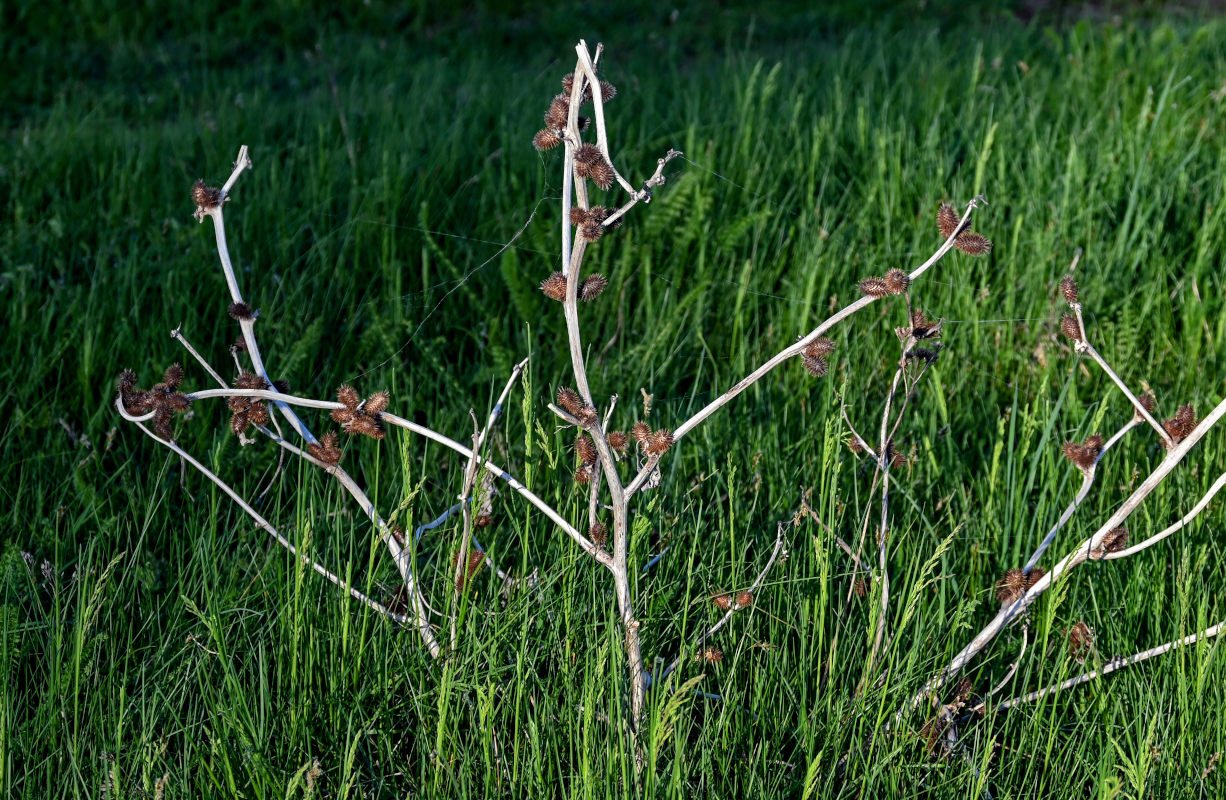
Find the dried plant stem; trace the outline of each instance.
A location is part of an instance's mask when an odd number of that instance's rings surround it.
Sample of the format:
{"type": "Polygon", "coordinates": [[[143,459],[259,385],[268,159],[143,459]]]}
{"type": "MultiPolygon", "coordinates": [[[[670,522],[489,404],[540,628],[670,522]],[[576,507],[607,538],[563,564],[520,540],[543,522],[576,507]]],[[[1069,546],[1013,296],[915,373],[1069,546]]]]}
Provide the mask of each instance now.
{"type": "Polygon", "coordinates": [[[1114,552],[1109,552],[1103,555],[1103,560],[1113,560],[1123,558],[1145,550],[1183,528],[1204,510],[1226,483],[1226,471],[1216,479],[1216,480],[1193,508],[1175,523],[1156,534],[1128,548],[1114,552]]]}
{"type": "Polygon", "coordinates": [[[298,551],[295,545],[281,534],[231,487],[175,442],[161,439],[144,424],[145,418],[128,414],[121,400],[117,397],[115,405],[122,418],[134,423],[150,438],[166,447],[214,483],[248,514],[258,526],[270,535],[283,547],[304,564],[372,609],[381,614],[402,623],[408,623],[406,617],[388,609],[349,584],[334,573],[298,551]]]}
{"type": "MultiPolygon", "coordinates": [[[[1089,355],[1112,380],[1131,403],[1138,414],[1157,432],[1169,449],[1175,443],[1171,436],[1144,406],[1117,374],[1088,341],[1081,341],[1079,345],[1079,349],[1089,355]]],[[[1082,335],[1085,336],[1085,329],[1080,317],[1080,304],[1076,304],[1079,324],[1082,324],[1082,335]]]]}
{"type": "MultiPolygon", "coordinates": [[[[792,345],[782,350],[682,423],[673,432],[674,441],[678,441],[725,405],[787,360],[800,354],[806,346],[839,323],[875,302],[879,297],[864,296],[849,304],[821,323],[812,331],[792,345]]],[[[933,255],[909,274],[910,281],[916,280],[944,257],[955,245],[956,238],[968,225],[973,211],[985,200],[980,196],[969,202],[958,227],[933,255]]]]}
{"type": "MultiPolygon", "coordinates": [[[[1024,658],[1027,648],[1029,623],[1025,623],[1022,629],[1022,644],[1018,655],[1007,671],[1005,676],[989,691],[984,700],[997,694],[1001,691],[1011,682],[1024,658]]],[[[985,706],[985,702],[981,701],[971,709],[977,711],[985,706]]]]}
{"type": "Polygon", "coordinates": [[[171,338],[176,339],[208,374],[223,388],[227,388],[228,384],[198,352],[181,332],[181,325],[170,332],[171,338]]]}
{"type": "Polygon", "coordinates": [[[1199,441],[1226,413],[1226,399],[1223,399],[1197,426],[1191,433],[1172,449],[1144,481],[1099,528],[1093,535],[1070,552],[1016,601],[1005,604],[991,622],[986,626],[940,671],[926,682],[909,703],[895,715],[899,720],[905,712],[918,706],[924,698],[936,691],[981,651],[1010,622],[1023,613],[1057,580],[1098,551],[1104,537],[1111,531],[1120,526],[1170,473],[1199,441]]]}
{"type": "Polygon", "coordinates": [[[1093,670],[1033,692],[1000,703],[994,708],[1001,710],[1025,703],[1034,701],[1056,692],[1089,682],[1123,668],[1149,659],[1174,649],[1216,636],[1226,626],[1226,622],[1221,622],[1202,631],[1126,657],[1115,658],[1103,665],[1101,669],[1093,670]]]}
{"type": "Polygon", "coordinates": [[[1024,566],[1023,571],[1028,572],[1037,564],[1058,533],[1068,521],[1086,497],[1095,480],[1097,467],[1105,453],[1121,438],[1142,422],[1134,417],[1118,431],[1103,445],[1095,462],[1084,474],[1082,484],[1073,500],[1065,509],[1053,527],[1046,535],[1024,566]]]}
{"type": "MultiPolygon", "coordinates": [[[[785,522],[778,522],[777,527],[777,534],[771,554],[763,568],[747,590],[756,596],[757,591],[770,571],[781,557],[786,557],[786,541],[784,536],[785,522]]],[[[696,639],[690,647],[690,651],[695,651],[712,636],[725,626],[736,612],[748,606],[742,606],[734,600],[731,606],[719,620],[696,639]]],[[[679,666],[682,656],[679,654],[662,672],[657,680],[663,680],[679,666]]]]}

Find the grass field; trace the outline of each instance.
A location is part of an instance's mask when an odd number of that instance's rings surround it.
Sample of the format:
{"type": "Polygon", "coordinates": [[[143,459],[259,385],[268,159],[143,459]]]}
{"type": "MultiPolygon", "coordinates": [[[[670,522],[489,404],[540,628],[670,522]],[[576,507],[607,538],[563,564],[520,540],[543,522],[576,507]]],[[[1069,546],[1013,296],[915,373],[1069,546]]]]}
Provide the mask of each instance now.
{"type": "MultiPolygon", "coordinates": [[[[1133,412],[1100,371],[1076,358],[1060,335],[1057,283],[1076,251],[1090,337],[1131,386],[1149,381],[1166,416],[1185,401],[1208,411],[1225,392],[1226,24],[1146,9],[1020,22],[1008,7],[822,11],[732,12],[540,8],[512,19],[487,6],[455,19],[376,4],[314,25],[296,4],[192,6],[170,16],[89,2],[73,12],[19,5],[5,9],[0,157],[0,339],[6,344],[0,410],[0,782],[7,797],[967,797],[1220,797],[1226,794],[1226,659],[1214,639],[979,721],[962,732],[966,758],[930,758],[916,717],[885,731],[887,719],[998,610],[991,589],[1003,569],[1020,565],[1074,494],[1081,477],[1059,454],[1062,441],[1116,430],[1133,412]],[[624,724],[627,695],[621,631],[605,576],[514,494],[503,491],[484,544],[515,575],[540,569],[540,590],[504,594],[486,573],[468,596],[460,650],[436,664],[417,640],[300,566],[211,485],[115,414],[114,378],[129,366],[148,384],[184,353],[167,334],[176,325],[219,367],[237,335],[209,227],[192,220],[191,182],[224,180],[240,143],[255,161],[226,208],[230,241],[270,370],[305,396],[330,397],[338,383],[391,391],[395,411],[465,441],[518,359],[532,357],[494,444],[498,459],[572,520],[585,515],[587,493],[570,482],[573,454],[544,405],[570,376],[561,311],[536,286],[556,265],[561,159],[529,145],[580,37],[607,44],[601,72],[621,90],[607,108],[617,165],[640,181],[669,146],[682,150],[657,197],[587,256],[612,285],[582,316],[595,394],[620,394],[619,418],[642,415],[640,388],[654,394],[652,424],[674,425],[851,298],[858,278],[920,263],[941,243],[933,219],[940,201],[988,197],[974,224],[996,242],[989,258],[951,254],[915,285],[917,304],[946,320],[944,354],[915,397],[900,436],[913,460],[895,479],[890,560],[895,599],[883,682],[860,694],[873,597],[844,604],[850,561],[815,524],[789,528],[789,559],[718,639],[723,663],[684,661],[678,677],[719,698],[654,690],[639,777],[624,724]]],[[[632,564],[671,548],[636,586],[648,662],[666,658],[717,618],[707,594],[745,585],[769,553],[777,521],[791,518],[803,489],[839,535],[852,539],[868,509],[871,472],[845,447],[839,400],[859,427],[873,428],[897,357],[898,304],[877,303],[836,331],[837,361],[821,380],[787,364],[677,446],[661,485],[638,509],[632,564]]],[[[1031,611],[1031,646],[1006,696],[1038,688],[1084,669],[1065,654],[1064,629],[1084,619],[1098,634],[1090,665],[1198,631],[1226,617],[1219,505],[1183,532],[1131,559],[1083,566],[1031,611]]],[[[394,592],[397,574],[353,504],[316,469],[290,464],[260,507],[294,541],[380,599],[394,592]]],[[[346,462],[385,513],[410,529],[454,503],[465,463],[422,439],[393,435],[349,453],[346,462]]],[[[271,444],[239,448],[220,400],[178,423],[178,441],[252,498],[265,487],[277,458],[271,444]]],[[[1164,455],[1144,427],[1109,453],[1092,494],[1043,562],[1049,564],[1096,528],[1164,455]]],[[[1165,526],[1193,505],[1226,464],[1226,438],[1215,430],[1128,523],[1137,539],[1165,526]]],[[[418,564],[437,605],[448,603],[454,523],[423,536],[418,564]]],[[[1002,679],[1021,642],[1013,629],[971,665],[978,692],[1002,679]]],[[[210,382],[188,363],[190,388],[210,382]]]]}

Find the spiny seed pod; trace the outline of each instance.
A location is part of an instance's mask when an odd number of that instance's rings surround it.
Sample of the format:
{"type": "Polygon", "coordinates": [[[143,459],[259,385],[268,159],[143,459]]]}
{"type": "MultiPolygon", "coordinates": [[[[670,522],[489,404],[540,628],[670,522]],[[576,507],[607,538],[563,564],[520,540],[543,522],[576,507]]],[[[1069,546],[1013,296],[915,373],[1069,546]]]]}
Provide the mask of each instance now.
{"type": "Polygon", "coordinates": [[[937,217],[937,222],[940,233],[943,239],[948,239],[955,231],[960,221],[960,216],[951,204],[946,203],[942,203],[938,210],[937,217]]]}
{"type": "Polygon", "coordinates": [[[606,191],[611,188],[616,177],[616,174],[611,164],[602,158],[601,160],[590,165],[589,176],[596,185],[601,189],[606,191]]]}
{"type": "Polygon", "coordinates": [[[323,435],[319,441],[308,445],[308,452],[317,459],[327,464],[334,465],[338,464],[341,460],[343,453],[339,447],[337,435],[332,431],[323,435]]]}
{"type": "Polygon", "coordinates": [[[350,410],[356,411],[361,401],[361,397],[353,387],[347,384],[344,384],[337,388],[337,401],[350,410]]]}
{"type": "Polygon", "coordinates": [[[712,663],[717,664],[722,662],[724,657],[723,651],[719,647],[709,646],[704,648],[699,654],[702,660],[712,663]]]}
{"type": "Polygon", "coordinates": [[[827,361],[823,357],[810,355],[806,353],[802,357],[802,363],[806,371],[812,376],[819,377],[826,375],[828,371],[828,366],[827,361]]]}
{"type": "Polygon", "coordinates": [[[886,296],[891,293],[884,280],[877,277],[870,277],[862,280],[857,284],[857,289],[864,295],[877,298],[886,296]]]}
{"type": "Polygon", "coordinates": [[[963,677],[957,684],[955,696],[958,703],[966,703],[972,696],[974,685],[969,677],[963,677]]]}
{"type": "Polygon", "coordinates": [[[1045,575],[1045,570],[1037,566],[1032,568],[1025,574],[1025,589],[1028,591],[1042,579],[1045,575]]]}
{"type": "MultiPolygon", "coordinates": [[[[1151,392],[1145,392],[1138,397],[1139,404],[1149,413],[1152,414],[1156,406],[1156,398],[1151,392]]],[[[1135,415],[1139,418],[1142,418],[1139,413],[1135,415]]]]}
{"type": "Polygon", "coordinates": [[[999,603],[1006,604],[1011,604],[1017,601],[1025,591],[1026,577],[1021,569],[1011,568],[1005,572],[995,585],[995,596],[999,603]]]}
{"type": "Polygon", "coordinates": [[[279,379],[272,382],[272,388],[276,391],[283,394],[290,394],[290,382],[285,379],[279,379]]]}
{"type": "Polygon", "coordinates": [[[917,348],[910,351],[905,355],[908,360],[922,360],[926,365],[930,366],[938,361],[940,353],[940,343],[933,349],[925,348],[917,348]]]}
{"type": "Polygon", "coordinates": [[[562,143],[563,139],[552,129],[546,128],[538,131],[534,136],[532,142],[533,146],[537,151],[542,152],[550,150],[562,143]]]}
{"type": "Polygon", "coordinates": [[[335,409],[330,412],[330,418],[345,427],[348,432],[348,426],[358,415],[357,411],[345,408],[335,409]]]}
{"type": "Polygon", "coordinates": [[[1070,441],[1066,441],[1061,448],[1065,457],[1084,473],[1089,471],[1096,465],[1103,448],[1103,438],[1097,434],[1093,434],[1086,439],[1084,444],[1080,444],[1070,441]]]}
{"type": "Polygon", "coordinates": [[[674,442],[673,436],[671,430],[667,429],[660,429],[651,433],[644,451],[649,455],[661,455],[669,450],[674,442]]]}
{"type": "Polygon", "coordinates": [[[589,539],[598,547],[603,548],[607,542],[608,538],[608,531],[606,526],[602,523],[598,521],[589,526],[589,539]]]}
{"type": "MultiPolygon", "coordinates": [[[[575,150],[574,157],[577,173],[579,169],[578,165],[583,165],[587,167],[600,161],[604,161],[602,153],[596,145],[588,144],[583,144],[575,150]]],[[[582,172],[580,177],[586,177],[588,173],[582,172]]]]}
{"type": "Polygon", "coordinates": [[[848,447],[851,452],[858,454],[865,452],[865,449],[860,442],[858,438],[853,435],[847,442],[848,447]]]}
{"type": "Polygon", "coordinates": [[[1119,552],[1127,548],[1129,537],[1129,533],[1127,529],[1122,527],[1113,529],[1104,534],[1099,547],[1097,555],[1101,558],[1105,553],[1114,553],[1119,552]]]}
{"type": "Polygon", "coordinates": [[[376,415],[386,410],[390,402],[390,396],[388,392],[384,391],[378,391],[367,398],[363,408],[364,413],[369,414],[376,415]]]}
{"type": "Polygon", "coordinates": [[[867,593],[867,584],[863,578],[857,578],[853,584],[852,590],[855,595],[859,597],[864,597],[867,593]]]}
{"type": "Polygon", "coordinates": [[[621,431],[612,431],[607,434],[607,442],[612,449],[620,453],[625,453],[627,448],[628,442],[627,435],[621,431]]]}
{"type": "Polygon", "coordinates": [[[911,281],[910,276],[904,271],[900,269],[891,269],[884,275],[884,281],[887,291],[891,294],[897,295],[902,294],[909,288],[911,281]]]}
{"type": "Polygon", "coordinates": [[[920,309],[912,310],[910,328],[901,327],[896,329],[896,334],[901,342],[909,337],[913,337],[918,340],[941,338],[942,333],[943,321],[939,320],[933,321],[928,319],[920,309]]]}
{"type": "Polygon", "coordinates": [[[237,411],[232,414],[229,425],[232,431],[237,435],[243,434],[249,426],[250,422],[246,411],[237,411]]]}
{"type": "Polygon", "coordinates": [[[604,227],[598,223],[586,222],[579,227],[579,232],[582,239],[587,242],[595,242],[604,234],[604,227]]]}
{"type": "Polygon", "coordinates": [[[571,414],[577,416],[585,405],[580,395],[567,387],[561,387],[557,390],[556,399],[558,405],[571,414]]]}
{"type": "Polygon", "coordinates": [[[267,387],[267,382],[260,376],[247,370],[242,370],[234,380],[234,384],[236,388],[246,390],[265,390],[267,387]]]}
{"type": "Polygon", "coordinates": [[[589,302],[595,299],[604,291],[608,284],[607,278],[600,274],[592,274],[585,279],[581,284],[578,293],[579,299],[585,302],[589,302]]]}
{"type": "Polygon", "coordinates": [[[753,594],[747,590],[743,590],[736,595],[736,605],[743,608],[752,605],[754,598],[753,594]]]}
{"type": "Polygon", "coordinates": [[[1079,342],[1084,340],[1079,322],[1076,316],[1072,314],[1066,314],[1061,317],[1060,327],[1061,331],[1066,337],[1075,342],[1079,342]]]}
{"type": "Polygon", "coordinates": [[[586,434],[581,434],[576,438],[575,445],[575,450],[581,462],[587,464],[595,463],[597,459],[597,451],[594,443],[591,438],[586,434]]]}
{"type": "Polygon", "coordinates": [[[204,215],[221,204],[221,190],[209,186],[201,179],[194,183],[192,189],[192,199],[197,207],[197,217],[201,219],[204,215]]]}
{"type": "Polygon", "coordinates": [[[251,424],[260,427],[268,425],[270,421],[270,415],[265,404],[261,402],[253,402],[247,414],[251,424]]]}
{"type": "Polygon", "coordinates": [[[545,127],[554,131],[563,129],[567,126],[569,114],[569,95],[565,94],[558,94],[553,98],[547,111],[544,116],[545,127]]]}
{"type": "Polygon", "coordinates": [[[1073,305],[1077,304],[1078,300],[1078,285],[1071,274],[1064,276],[1061,280],[1059,285],[1061,293],[1068,304],[1073,305]]]}
{"type": "Polygon", "coordinates": [[[586,222],[588,217],[588,212],[577,206],[571,206],[569,213],[569,217],[570,221],[573,226],[580,226],[586,222]]]}
{"type": "Polygon", "coordinates": [[[362,435],[378,440],[384,439],[386,431],[382,424],[376,419],[359,412],[354,414],[354,419],[344,428],[348,433],[362,435]]]}
{"type": "Polygon", "coordinates": [[[476,514],[474,521],[477,528],[482,529],[487,528],[493,523],[493,515],[489,513],[476,514]]]}
{"type": "MultiPolygon", "coordinates": [[[[602,103],[611,99],[618,94],[615,86],[607,81],[601,80],[599,82],[601,91],[602,103]]],[[[566,96],[569,97],[572,91],[574,77],[573,73],[568,73],[562,77],[562,83],[566,96]]],[[[592,101],[592,90],[590,84],[585,84],[584,91],[580,98],[584,102],[592,101]]]]}
{"type": "Polygon", "coordinates": [[[971,230],[968,230],[961,233],[955,241],[955,245],[957,249],[966,254],[974,256],[986,254],[992,250],[993,244],[989,239],[971,230]]]}
{"type": "Polygon", "coordinates": [[[943,718],[937,718],[927,722],[920,730],[920,737],[924,740],[926,752],[932,760],[942,760],[950,757],[951,751],[944,741],[945,735],[949,725],[948,721],[943,718]]]}
{"type": "Polygon", "coordinates": [[[257,312],[244,302],[231,303],[228,307],[228,314],[234,319],[240,321],[254,321],[257,316],[257,312]]]}
{"type": "Polygon", "coordinates": [[[835,350],[836,345],[831,339],[824,337],[819,337],[808,344],[804,349],[804,354],[816,357],[826,356],[835,350]]]}
{"type": "MultiPolygon", "coordinates": [[[[483,551],[475,548],[468,551],[465,567],[457,577],[456,586],[457,590],[463,591],[467,586],[470,581],[481,569],[485,563],[485,555],[483,551]]],[[[454,569],[459,563],[459,555],[458,551],[451,562],[454,569]]]]}
{"type": "Polygon", "coordinates": [[[888,440],[883,453],[884,458],[888,465],[895,468],[904,466],[906,462],[906,458],[896,446],[892,440],[888,440]]]}
{"type": "Polygon", "coordinates": [[[1198,423],[1195,414],[1194,405],[1186,404],[1180,407],[1174,416],[1162,422],[1162,426],[1173,439],[1177,442],[1191,433],[1198,423]]]}
{"type": "Polygon", "coordinates": [[[169,389],[173,391],[178,388],[182,381],[184,376],[184,371],[180,364],[174,363],[164,371],[163,381],[169,389]]]}
{"type": "Polygon", "coordinates": [[[227,398],[227,407],[233,412],[245,411],[251,406],[250,398],[239,396],[235,396],[227,398]]]}
{"type": "Polygon", "coordinates": [[[731,610],[734,600],[733,596],[729,594],[719,594],[711,597],[712,603],[720,609],[726,611],[731,610]]]}
{"type": "Polygon", "coordinates": [[[1079,621],[1068,629],[1067,634],[1068,650],[1069,656],[1080,663],[1084,663],[1088,654],[1092,650],[1094,642],[1094,631],[1083,621],[1079,621]]]}
{"type": "Polygon", "coordinates": [[[591,481],[594,471],[594,464],[588,463],[581,463],[575,472],[574,477],[576,483],[587,485],[591,481]]]}
{"type": "Polygon", "coordinates": [[[590,223],[603,223],[612,213],[609,208],[597,205],[590,208],[585,215],[585,220],[590,223]]]}
{"type": "Polygon", "coordinates": [[[541,291],[548,297],[560,302],[565,300],[567,289],[567,278],[560,272],[554,272],[540,284],[541,291]]]}
{"type": "Polygon", "coordinates": [[[232,343],[230,348],[232,353],[247,352],[247,345],[245,339],[240,336],[232,343]]]}
{"type": "Polygon", "coordinates": [[[164,406],[157,406],[154,411],[153,426],[155,431],[159,437],[166,441],[173,441],[173,431],[171,422],[173,418],[172,411],[164,406]]]}
{"type": "Polygon", "coordinates": [[[648,444],[650,437],[650,429],[646,423],[641,421],[635,423],[631,430],[631,434],[640,447],[645,448],[648,444]]]}

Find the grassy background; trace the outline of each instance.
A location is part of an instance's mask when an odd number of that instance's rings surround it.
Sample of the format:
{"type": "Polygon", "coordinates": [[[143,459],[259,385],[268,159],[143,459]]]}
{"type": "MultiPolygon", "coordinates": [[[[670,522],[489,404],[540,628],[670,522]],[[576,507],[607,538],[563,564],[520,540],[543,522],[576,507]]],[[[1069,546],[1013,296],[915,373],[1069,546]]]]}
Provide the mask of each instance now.
{"type": "MultiPolygon", "coordinates": [[[[1042,14],[998,4],[970,12],[951,5],[785,7],[765,18],[741,10],[537,6],[513,16],[488,3],[460,15],[375,3],[323,20],[299,4],[92,4],[64,10],[5,3],[0,98],[0,339],[7,345],[0,408],[0,749],[0,781],[9,797],[154,797],[164,775],[164,797],[751,796],[1039,797],[1220,797],[1223,770],[1202,774],[1225,743],[1224,659],[1212,641],[979,723],[964,731],[970,760],[932,761],[916,733],[923,719],[884,733],[882,721],[995,612],[991,583],[1026,557],[1080,483],[1058,444],[1121,425],[1131,411],[1096,369],[1079,366],[1059,336],[1055,285],[1078,246],[1091,337],[1130,383],[1150,382],[1166,415],[1185,401],[1207,411],[1225,390],[1223,280],[1226,26],[1144,7],[1042,14]],[[568,479],[572,455],[543,406],[568,373],[561,313],[535,289],[554,264],[561,156],[536,154],[528,143],[580,36],[608,44],[602,71],[621,91],[608,108],[616,160],[626,173],[644,177],[670,145],[685,151],[654,201],[588,252],[612,286],[582,317],[596,394],[620,394],[618,424],[641,418],[640,387],[654,394],[653,425],[675,424],[853,296],[857,278],[921,262],[939,242],[932,219],[939,201],[988,195],[975,224],[997,242],[989,259],[950,256],[916,286],[917,303],[947,322],[945,355],[917,394],[901,437],[914,460],[901,477],[892,523],[893,645],[885,683],[857,697],[872,598],[843,607],[848,561],[812,523],[789,531],[790,558],[721,638],[722,664],[685,663],[678,676],[723,701],[654,690],[642,787],[631,790],[621,641],[607,581],[522,501],[504,492],[484,544],[514,574],[541,569],[541,590],[506,595],[484,575],[466,601],[463,648],[440,667],[415,642],[294,563],[226,499],[112,411],[113,377],[132,366],[147,384],[182,353],[166,333],[177,325],[219,367],[235,335],[210,231],[191,220],[190,182],[223,180],[240,142],[251,146],[255,169],[242,177],[227,215],[231,244],[270,368],[302,394],[327,397],[341,381],[393,391],[393,408],[462,440],[515,361],[531,352],[533,365],[498,433],[497,458],[575,520],[584,498],[568,479]]],[[[716,615],[705,595],[747,584],[806,486],[819,512],[847,539],[868,507],[869,474],[841,444],[840,396],[861,429],[872,429],[895,358],[899,309],[882,302],[837,331],[838,362],[823,380],[785,366],[683,442],[667,462],[664,486],[638,509],[633,561],[672,548],[637,586],[648,658],[667,657],[716,615]]],[[[1221,510],[1213,507],[1188,530],[1128,561],[1084,566],[1033,610],[1034,642],[1013,686],[1032,689],[1081,669],[1064,654],[1063,629],[1082,618],[1097,630],[1099,658],[1130,653],[1222,620],[1221,510]]],[[[292,465],[260,507],[285,533],[382,598],[396,579],[352,505],[320,474],[292,465]]],[[[346,455],[384,512],[411,527],[453,503],[464,464],[421,439],[394,436],[346,455]]],[[[266,484],[276,458],[266,445],[239,449],[220,405],[198,404],[179,440],[252,497],[266,484]]],[[[1153,436],[1139,429],[1107,456],[1097,487],[1046,563],[1095,528],[1163,455],[1153,436]]],[[[1216,431],[1129,522],[1136,537],[1161,528],[1189,507],[1223,467],[1226,447],[1216,431]]],[[[425,535],[418,556],[436,604],[444,605],[454,525],[425,535]]],[[[970,672],[980,692],[999,681],[1021,640],[1006,633],[970,672]]]]}

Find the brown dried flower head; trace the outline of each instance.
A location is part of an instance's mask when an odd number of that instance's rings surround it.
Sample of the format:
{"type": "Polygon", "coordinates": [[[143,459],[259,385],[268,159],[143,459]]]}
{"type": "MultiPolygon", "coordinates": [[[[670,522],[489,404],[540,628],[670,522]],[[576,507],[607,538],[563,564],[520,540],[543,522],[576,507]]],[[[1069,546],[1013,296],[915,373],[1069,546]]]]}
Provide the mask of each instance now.
{"type": "Polygon", "coordinates": [[[830,339],[826,337],[818,337],[811,342],[805,347],[803,352],[807,355],[818,357],[824,356],[833,352],[836,348],[836,344],[830,339]]]}
{"type": "Polygon", "coordinates": [[[1042,567],[1032,567],[1030,571],[1026,573],[1025,580],[1025,589],[1028,591],[1040,581],[1045,575],[1045,571],[1042,567]]]}
{"type": "Polygon", "coordinates": [[[640,447],[645,448],[648,444],[650,437],[650,427],[644,422],[640,421],[635,423],[631,430],[631,434],[640,447]]]}
{"type": "Polygon", "coordinates": [[[861,577],[854,581],[852,589],[854,594],[859,597],[864,597],[867,593],[867,582],[861,577]]]}
{"type": "Polygon", "coordinates": [[[204,216],[221,205],[221,193],[220,189],[208,186],[202,179],[194,183],[192,189],[192,199],[196,206],[195,218],[202,221],[204,216]]]}
{"type": "Polygon", "coordinates": [[[910,277],[907,272],[900,269],[892,269],[887,271],[883,279],[887,290],[891,294],[896,295],[903,294],[909,288],[911,281],[910,277]]]}
{"type": "MultiPolygon", "coordinates": [[[[461,591],[466,589],[471,580],[482,568],[485,564],[485,553],[479,549],[471,548],[468,553],[464,570],[460,571],[456,583],[456,588],[461,591]]],[[[459,555],[458,551],[453,558],[452,563],[454,569],[459,563],[459,555]]]]}
{"type": "Polygon", "coordinates": [[[743,608],[752,605],[754,598],[753,594],[747,590],[743,590],[736,594],[736,605],[743,608]]]}
{"type": "Polygon", "coordinates": [[[1084,339],[1077,317],[1072,314],[1066,314],[1061,317],[1060,328],[1063,335],[1073,341],[1078,342],[1083,341],[1084,339]]]}
{"type": "Polygon", "coordinates": [[[603,548],[608,540],[608,531],[604,523],[597,521],[589,527],[589,539],[598,547],[603,548]]]}
{"type": "Polygon", "coordinates": [[[864,295],[878,298],[886,296],[890,293],[888,288],[884,280],[878,277],[870,277],[861,280],[857,285],[857,289],[864,295]]]}
{"type": "Polygon", "coordinates": [[[981,255],[988,253],[992,250],[993,244],[989,239],[978,233],[972,230],[968,230],[961,233],[955,241],[955,247],[963,253],[974,256],[981,255]]]}
{"type": "Polygon", "coordinates": [[[1163,427],[1176,443],[1190,434],[1196,427],[1199,422],[1196,418],[1194,406],[1190,404],[1183,404],[1178,410],[1174,416],[1161,422],[1163,427]]]}
{"type": "Polygon", "coordinates": [[[569,112],[569,94],[558,94],[552,100],[549,107],[544,116],[544,120],[546,128],[557,131],[566,128],[568,122],[569,112]]]}
{"type": "Polygon", "coordinates": [[[575,440],[575,451],[579,458],[581,463],[588,464],[596,463],[597,457],[597,450],[591,437],[582,432],[575,440]]]}
{"type": "Polygon", "coordinates": [[[1127,548],[1129,540],[1129,533],[1126,528],[1120,527],[1108,531],[1103,537],[1098,548],[1096,549],[1095,556],[1101,559],[1105,554],[1119,552],[1127,548]]]}
{"type": "Polygon", "coordinates": [[[560,302],[565,300],[567,289],[567,278],[560,272],[555,271],[540,284],[540,289],[547,297],[560,302]]]}
{"type": "Polygon", "coordinates": [[[482,529],[487,528],[493,523],[493,515],[489,513],[481,513],[476,515],[474,521],[477,528],[482,529]]]}
{"type": "Polygon", "coordinates": [[[1070,657],[1074,659],[1079,663],[1084,663],[1087,657],[1092,650],[1095,638],[1093,630],[1083,621],[1079,621],[1068,629],[1067,634],[1068,652],[1070,657]]]}
{"type": "Polygon", "coordinates": [[[1066,441],[1061,448],[1065,457],[1084,473],[1094,468],[1100,456],[1104,444],[1101,436],[1096,433],[1087,438],[1083,444],[1078,444],[1072,441],[1066,441]]]}
{"type": "Polygon", "coordinates": [[[620,453],[625,453],[628,445],[628,437],[623,431],[612,431],[607,434],[607,442],[612,449],[620,453]]]}
{"type": "Polygon", "coordinates": [[[938,228],[943,239],[948,239],[955,231],[960,221],[960,216],[954,207],[948,203],[942,203],[939,208],[937,214],[937,220],[938,228]]]}
{"type": "Polygon", "coordinates": [[[724,657],[723,651],[720,648],[712,646],[706,646],[699,654],[702,660],[712,663],[717,664],[722,662],[724,657]]]}
{"type": "Polygon", "coordinates": [[[608,284],[607,278],[600,274],[592,274],[585,279],[580,286],[578,294],[580,301],[589,302],[595,299],[604,291],[608,284]]]}
{"type": "Polygon", "coordinates": [[[339,402],[349,410],[356,411],[361,401],[361,398],[357,391],[350,385],[344,384],[337,388],[337,401],[339,402]]]}
{"type": "Polygon", "coordinates": [[[577,415],[584,405],[584,403],[580,395],[567,387],[560,387],[557,391],[556,398],[558,405],[572,415],[577,415]]]}
{"type": "Polygon", "coordinates": [[[240,321],[253,321],[258,317],[258,312],[254,310],[247,304],[243,302],[235,302],[228,305],[228,314],[234,319],[240,321]]]}
{"type": "Polygon", "coordinates": [[[534,136],[532,142],[534,148],[538,151],[542,152],[550,150],[562,143],[563,139],[554,129],[546,128],[538,131],[534,136]]]}
{"type": "Polygon", "coordinates": [[[574,479],[577,483],[586,485],[591,482],[595,469],[595,465],[590,463],[581,463],[574,473],[574,479]]]}
{"type": "Polygon", "coordinates": [[[1001,604],[1011,604],[1017,601],[1025,591],[1026,577],[1021,569],[1011,568],[1005,572],[995,585],[995,597],[1001,604]]]}
{"type": "Polygon", "coordinates": [[[390,402],[390,396],[388,392],[384,391],[378,391],[368,397],[365,403],[362,407],[363,411],[368,414],[378,414],[386,410],[390,402]]]}
{"type": "Polygon", "coordinates": [[[828,364],[825,358],[806,353],[801,356],[802,363],[806,371],[812,376],[819,377],[826,375],[828,371],[828,364]]]}
{"type": "Polygon", "coordinates": [[[720,609],[726,611],[730,610],[733,605],[734,599],[731,594],[718,594],[711,597],[712,603],[720,609]]]}
{"type": "Polygon", "coordinates": [[[1064,276],[1061,280],[1059,285],[1061,293],[1068,304],[1073,305],[1077,304],[1078,300],[1078,286],[1076,281],[1071,274],[1064,276]]]}
{"type": "Polygon", "coordinates": [[[331,465],[339,464],[344,453],[339,446],[336,433],[329,432],[321,436],[319,441],[308,445],[308,452],[317,459],[331,465]]]}
{"type": "MultiPolygon", "coordinates": [[[[1138,400],[1142,408],[1152,415],[1156,406],[1156,398],[1152,393],[1147,391],[1138,396],[1138,400]]],[[[1134,419],[1141,422],[1144,418],[1139,411],[1134,414],[1134,419]]]]}
{"type": "Polygon", "coordinates": [[[858,454],[865,452],[865,449],[858,438],[853,434],[847,442],[848,447],[851,452],[858,454]]]}
{"type": "Polygon", "coordinates": [[[184,372],[182,367],[179,363],[174,363],[164,371],[163,382],[169,390],[173,391],[178,389],[184,377],[184,372]]]}
{"type": "Polygon", "coordinates": [[[673,435],[671,430],[662,428],[651,433],[644,450],[649,455],[662,455],[670,449],[674,442],[673,435]]]}

